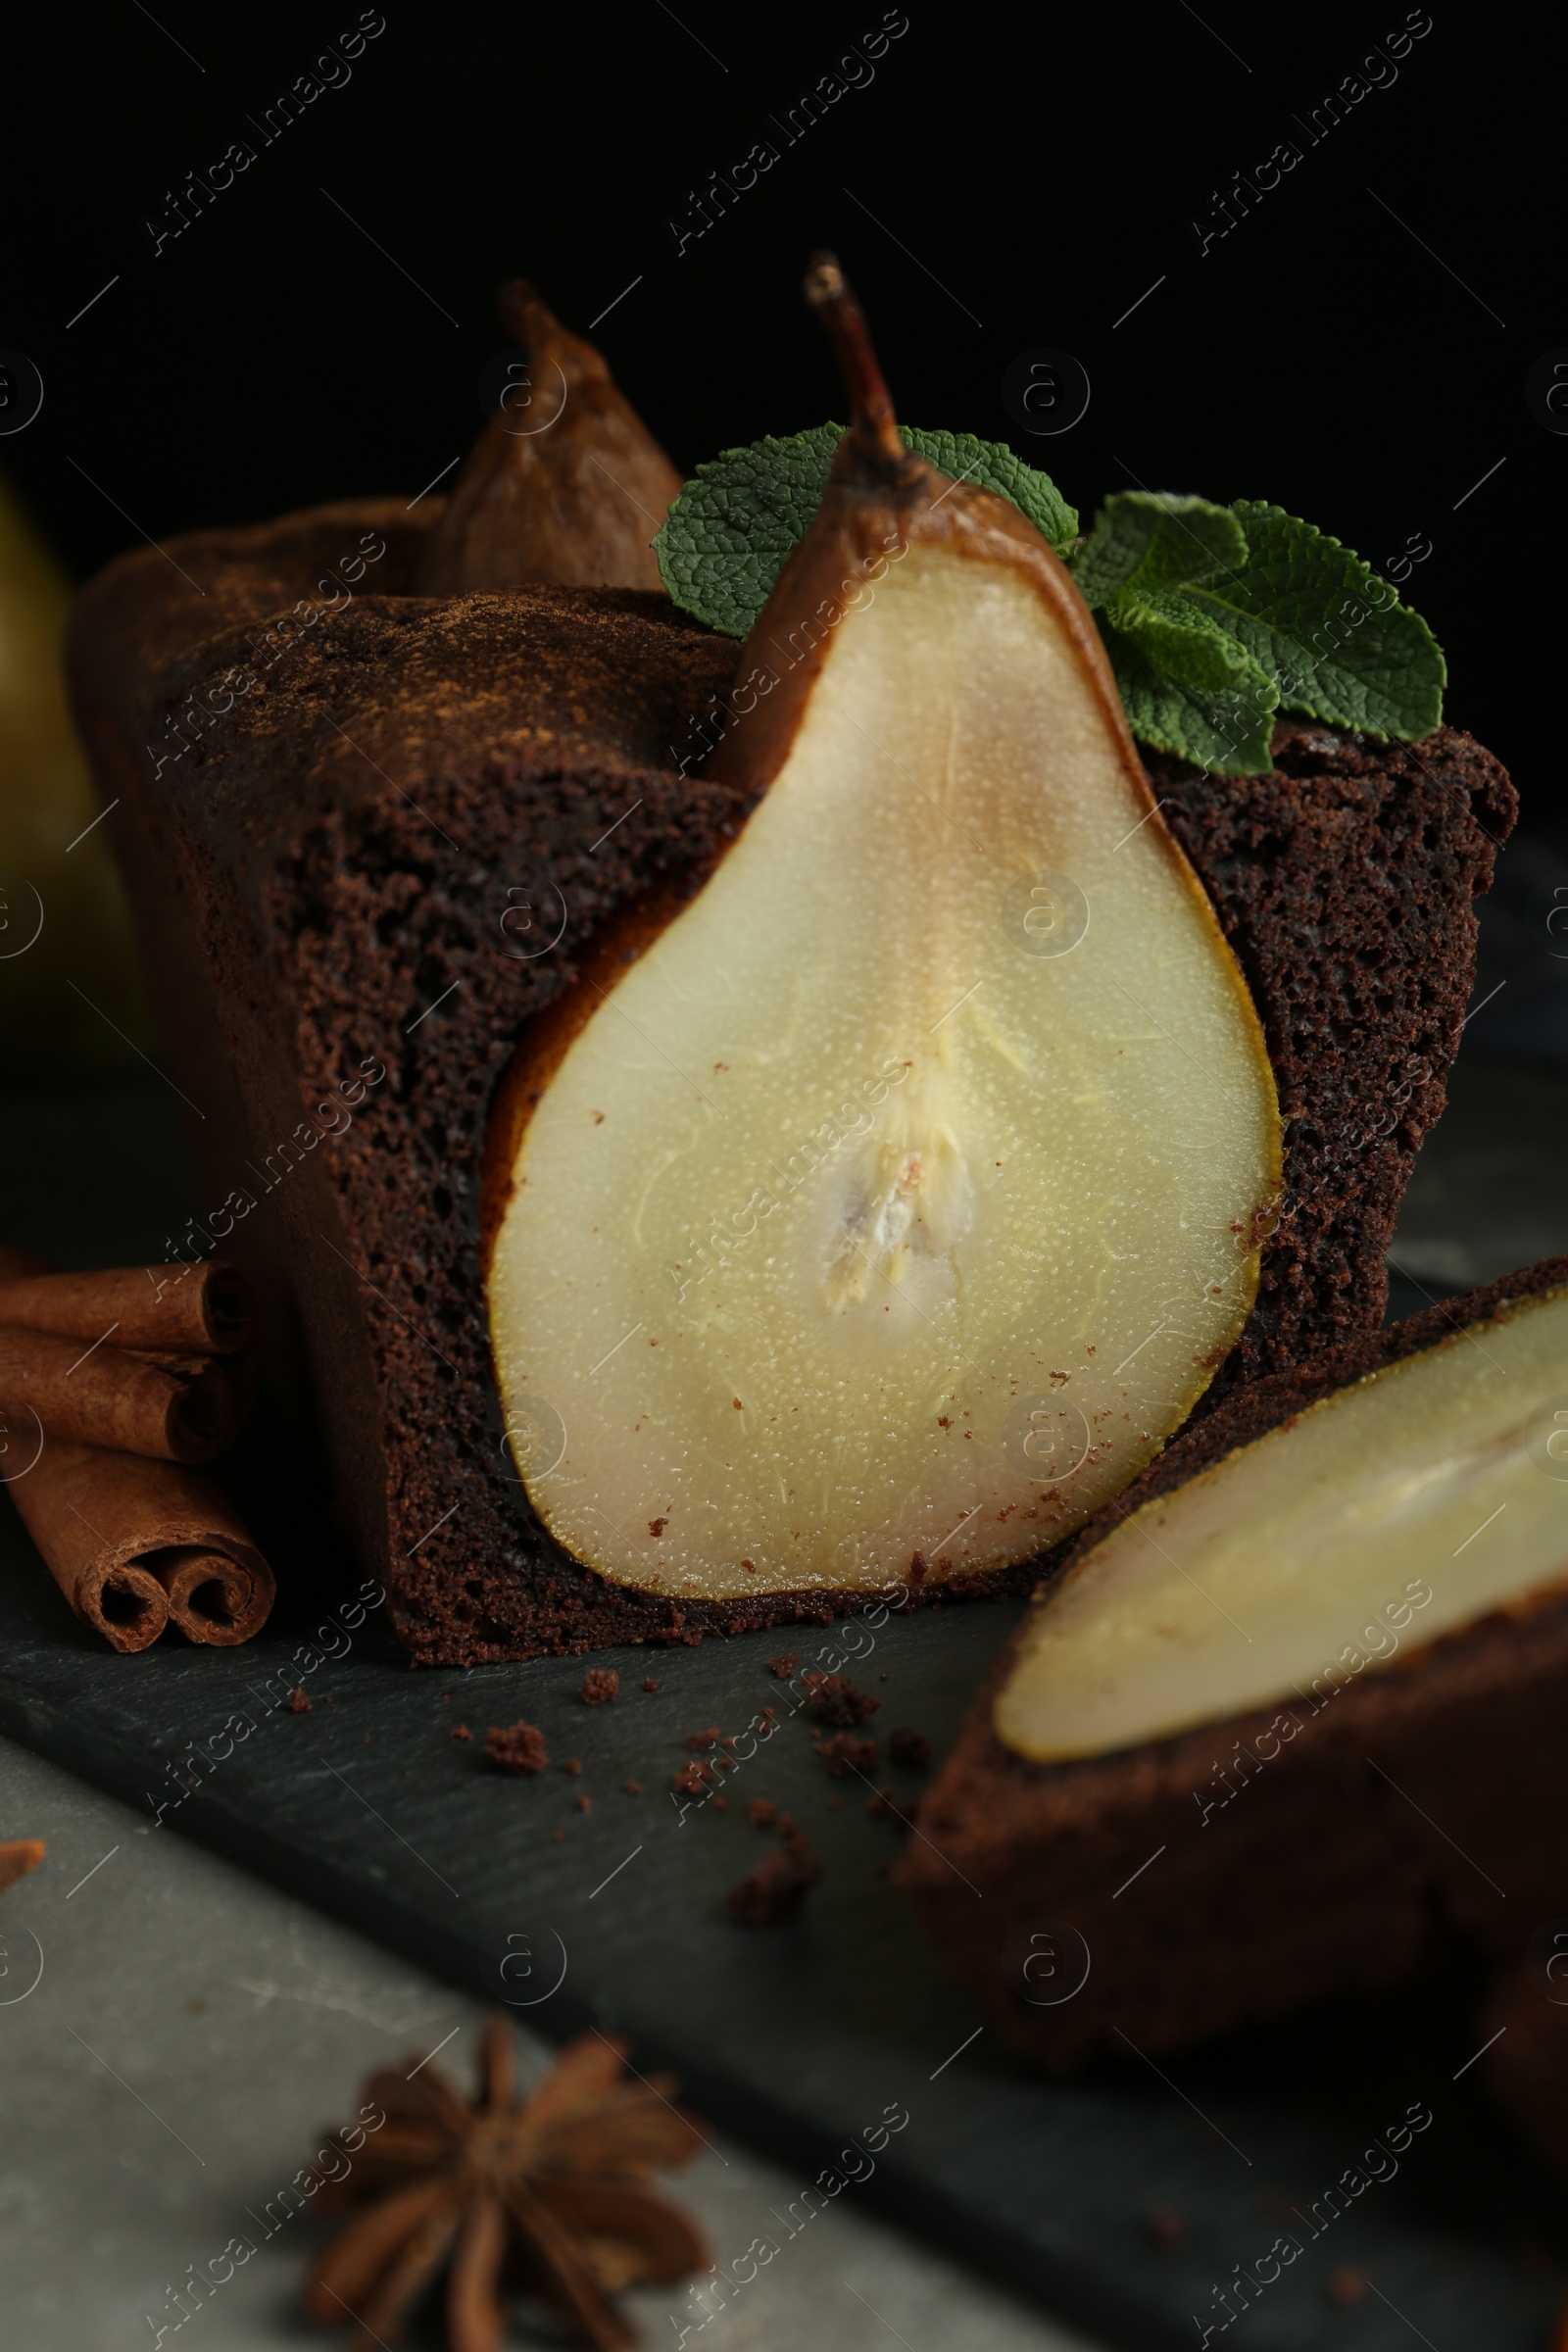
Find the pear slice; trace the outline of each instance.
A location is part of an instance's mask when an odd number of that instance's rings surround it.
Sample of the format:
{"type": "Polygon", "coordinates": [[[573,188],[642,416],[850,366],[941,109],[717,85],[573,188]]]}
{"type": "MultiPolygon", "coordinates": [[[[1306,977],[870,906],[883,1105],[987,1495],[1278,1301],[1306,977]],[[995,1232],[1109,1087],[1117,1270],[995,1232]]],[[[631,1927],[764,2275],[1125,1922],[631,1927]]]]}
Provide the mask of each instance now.
{"type": "Polygon", "coordinates": [[[503,325],[529,358],[470,453],[424,551],[415,592],[423,595],[506,589],[528,584],[662,590],[651,542],[681,487],[680,476],[618,389],[598,350],[563,327],[527,281],[515,278],[501,288],[497,302],[503,325]]]}
{"type": "Polygon", "coordinates": [[[1299,1695],[1317,1711],[1336,1690],[1494,1612],[1524,1613],[1568,1586],[1568,1287],[1504,1304],[1497,1316],[1334,1392],[1287,1422],[1125,1518],[1076,1563],[1038,1607],[992,1714],[999,1739],[1033,1761],[1061,1761],[1124,1749],[1299,1695]]]}
{"type": "Polygon", "coordinates": [[[845,360],[854,417],[815,524],[789,561],[741,659],[732,724],[709,772],[760,803],[704,887],[639,949],[588,975],[515,1083],[493,1203],[488,1292],[493,1349],[517,1470],[549,1530],[572,1556],[625,1586],[695,1600],[943,1583],[1011,1568],[1079,1525],[1131,1479],[1190,1411],[1246,1322],[1280,1169],[1280,1116],[1257,1017],[1207,902],[1154,808],[1088,612],[1055,555],[1010,504],[944,477],[903,446],[854,300],[829,261],[808,282],[845,360]]]}

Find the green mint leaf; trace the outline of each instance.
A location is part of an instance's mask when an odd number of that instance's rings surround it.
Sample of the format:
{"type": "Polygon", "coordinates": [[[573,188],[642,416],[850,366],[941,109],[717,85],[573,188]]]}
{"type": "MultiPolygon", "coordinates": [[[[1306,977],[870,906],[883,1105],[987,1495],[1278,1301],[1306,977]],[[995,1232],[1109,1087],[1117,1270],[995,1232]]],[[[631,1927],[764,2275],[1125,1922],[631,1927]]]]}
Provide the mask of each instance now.
{"type": "MultiPolygon", "coordinates": [[[[788,556],[816,515],[844,426],[826,424],[788,438],[767,438],[706,463],[672,505],[653,543],[666,589],[675,603],[720,632],[743,638],[750,633],[788,556]]],[[[943,471],[1006,497],[1058,550],[1068,545],[1077,533],[1078,517],[1047,475],[1021,462],[1007,448],[969,436],[908,428],[903,434],[909,447],[943,471]]]]}
{"type": "Polygon", "coordinates": [[[1091,534],[1071,559],[1071,567],[1085,601],[1093,608],[1104,605],[1117,590],[1157,591],[1244,568],[1248,559],[1248,540],[1235,512],[1195,496],[1137,491],[1112,493],[1098,513],[1091,534]]]}
{"type": "Polygon", "coordinates": [[[1007,447],[979,440],[974,436],[908,427],[903,437],[915,453],[955,479],[995,492],[1016,506],[1059,555],[1064,553],[1078,535],[1079,518],[1076,510],[1066,503],[1050,476],[1017,458],[1007,447]]]}
{"type": "Polygon", "coordinates": [[[671,506],[653,543],[664,584],[673,601],[714,629],[742,639],[749,634],[786,560],[815,515],[844,428],[830,423],[789,438],[768,437],[748,447],[729,450],[702,466],[671,506]]]}
{"type": "Polygon", "coordinates": [[[1214,620],[1184,591],[1123,589],[1115,594],[1099,617],[1130,728],[1141,741],[1223,774],[1264,773],[1271,765],[1270,745],[1278,695],[1274,680],[1228,629],[1214,620]]]}
{"type": "Polygon", "coordinates": [[[1190,582],[1184,594],[1237,638],[1277,683],[1282,706],[1374,736],[1416,739],[1440,725],[1446,665],[1429,627],[1365,562],[1336,539],[1265,502],[1239,501],[1233,510],[1246,535],[1250,558],[1240,572],[1190,582]]]}

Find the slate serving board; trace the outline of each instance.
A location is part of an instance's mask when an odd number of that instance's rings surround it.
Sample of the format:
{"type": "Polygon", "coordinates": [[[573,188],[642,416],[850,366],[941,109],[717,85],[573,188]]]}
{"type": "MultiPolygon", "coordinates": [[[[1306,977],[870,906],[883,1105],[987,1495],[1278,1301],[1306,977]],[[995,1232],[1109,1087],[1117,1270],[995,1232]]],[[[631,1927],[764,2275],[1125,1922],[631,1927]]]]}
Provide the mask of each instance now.
{"type": "MultiPolygon", "coordinates": [[[[639,2066],[672,2064],[700,2111],[796,2169],[802,2193],[826,2169],[842,2187],[1117,2346],[1186,2346],[1227,2331],[1216,2292],[1289,2230],[1305,2250],[1236,2323],[1261,2352],[1330,2345],[1366,2352],[1426,2341],[1440,2352],[1538,2352],[1568,2277],[1568,2200],[1480,2093],[1473,2057],[1480,1972],[1464,1946],[1441,1944],[1419,1979],[1379,1999],[1343,2000],[1153,2068],[1129,2061],[1061,2086],[1014,2071],[876,1868],[898,1851],[899,1824],[868,1817],[866,1787],[830,1780],[768,1659],[859,1649],[848,1671],[882,1701],[872,1733],[907,1722],[945,1745],[1016,1604],[955,1606],[915,1618],[604,1654],[622,1687],[609,1706],[581,1703],[584,1661],[412,1673],[343,1556],[302,1533],[302,1496],[279,1491],[265,1422],[254,1423],[232,1466],[288,1596],[265,1636],[239,1652],[196,1651],[172,1637],[133,1659],[109,1655],[73,1621],[10,1509],[0,1516],[0,1730],[285,1887],[468,1990],[511,1999],[525,2022],[559,2035],[592,2023],[636,2036],[639,2066]],[[770,1848],[746,1816],[754,1794],[794,1811],[828,1871],[797,1923],[760,1936],[728,1921],[723,1890],[770,1848]],[[782,1728],[728,1777],[724,1802],[681,1813],[669,1786],[694,1729],[742,1734],[766,1702],[782,1728]],[[1416,2101],[1434,2116],[1390,2180],[1312,2236],[1314,2200],[1416,2101]],[[508,1780],[482,1763],[483,1730],[523,1716],[545,1730],[556,1768],[532,1781],[508,1780]],[[1370,2280],[1356,2301],[1336,2302],[1329,2283],[1350,2270],[1370,2280]],[[1156,2213],[1182,2217],[1181,2242],[1162,2246],[1149,2225],[1156,2213]],[[308,1713],[278,1703],[297,1685],[312,1696],[308,1713]],[[877,2128],[887,2114],[909,2120],[882,2145],[877,2128]]],[[[185,1218],[184,1175],[167,1096],[151,1079],[8,1102],[0,1236],[72,1264],[157,1258],[185,1218]]],[[[1459,1286],[1432,1270],[1473,1254],[1466,1281],[1550,1248],[1568,1247],[1558,1146],[1568,1128],[1568,1079],[1482,1063],[1464,1072],[1411,1200],[1408,1300],[1459,1286]]],[[[883,1767],[906,1811],[925,1776],[883,1767]]],[[[776,2236],[810,2227],[799,2193],[776,2236]]]]}

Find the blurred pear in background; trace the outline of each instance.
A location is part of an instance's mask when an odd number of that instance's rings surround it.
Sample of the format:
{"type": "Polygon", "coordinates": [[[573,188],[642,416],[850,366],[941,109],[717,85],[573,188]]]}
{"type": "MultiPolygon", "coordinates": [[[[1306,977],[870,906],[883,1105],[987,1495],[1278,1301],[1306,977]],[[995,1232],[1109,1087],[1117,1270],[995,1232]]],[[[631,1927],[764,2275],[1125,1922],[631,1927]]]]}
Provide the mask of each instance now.
{"type": "Polygon", "coordinates": [[[0,1085],[33,1084],[122,1067],[151,1043],[150,1021],[133,953],[125,906],[104,824],[85,834],[101,808],[68,708],[61,648],[72,588],[4,479],[0,475],[0,1085]]]}

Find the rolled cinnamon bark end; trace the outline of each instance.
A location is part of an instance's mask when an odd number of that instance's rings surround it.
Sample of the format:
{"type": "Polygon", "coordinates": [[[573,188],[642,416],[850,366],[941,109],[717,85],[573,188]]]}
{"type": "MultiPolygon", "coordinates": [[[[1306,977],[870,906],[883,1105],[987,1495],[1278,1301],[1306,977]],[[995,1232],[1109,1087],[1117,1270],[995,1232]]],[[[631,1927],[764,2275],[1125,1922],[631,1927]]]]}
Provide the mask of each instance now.
{"type": "Polygon", "coordinates": [[[149,1646],[162,1635],[170,1615],[167,1597],[155,1579],[142,1567],[132,1562],[95,1563],[83,1569],[68,1595],[76,1615],[123,1653],[133,1653],[149,1646]]]}
{"type": "Polygon", "coordinates": [[[188,1464],[209,1461],[233,1436],[241,1415],[245,1388],[230,1377],[226,1358],[168,1358],[153,1362],[111,1344],[87,1345],[38,1330],[0,1324],[0,1415],[34,1416],[45,1437],[188,1464]]]}
{"type": "Polygon", "coordinates": [[[255,1324],[251,1289],[237,1268],[222,1260],[169,1266],[63,1273],[49,1271],[28,1253],[0,1249],[0,1323],[26,1327],[84,1344],[109,1340],[122,1349],[182,1354],[227,1354],[245,1346],[255,1324]]]}
{"type": "Polygon", "coordinates": [[[271,1571],[226,1497],[214,1483],[188,1467],[47,1438],[33,1467],[11,1482],[10,1492],[34,1542],[76,1615],[122,1650],[140,1649],[156,1639],[172,1614],[192,1640],[226,1644],[250,1639],[265,1623],[276,1592],[271,1571]]]}
{"type": "Polygon", "coordinates": [[[272,1572],[257,1554],[253,1566],[226,1552],[195,1546],[181,1546],[148,1556],[146,1564],[167,1593],[169,1614],[191,1641],[208,1645],[237,1645],[251,1639],[266,1623],[276,1595],[272,1572]]]}

